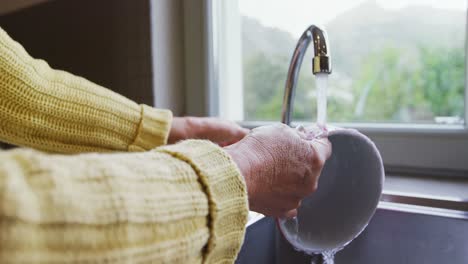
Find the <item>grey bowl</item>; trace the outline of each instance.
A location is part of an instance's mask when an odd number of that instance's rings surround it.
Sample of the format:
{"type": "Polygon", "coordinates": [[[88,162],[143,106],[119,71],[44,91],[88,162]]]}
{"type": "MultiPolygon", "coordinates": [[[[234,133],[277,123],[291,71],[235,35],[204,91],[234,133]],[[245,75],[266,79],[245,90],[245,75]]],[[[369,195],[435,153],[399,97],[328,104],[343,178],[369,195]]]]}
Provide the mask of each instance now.
{"type": "Polygon", "coordinates": [[[329,134],[329,139],[332,144],[333,152],[329,160],[327,161],[320,177],[317,191],[303,200],[296,219],[278,219],[278,225],[285,238],[297,249],[309,253],[320,253],[343,248],[363,231],[372,217],[377,207],[381,195],[384,179],[384,169],[381,157],[374,143],[364,135],[355,130],[345,129],[334,129],[329,134]]]}

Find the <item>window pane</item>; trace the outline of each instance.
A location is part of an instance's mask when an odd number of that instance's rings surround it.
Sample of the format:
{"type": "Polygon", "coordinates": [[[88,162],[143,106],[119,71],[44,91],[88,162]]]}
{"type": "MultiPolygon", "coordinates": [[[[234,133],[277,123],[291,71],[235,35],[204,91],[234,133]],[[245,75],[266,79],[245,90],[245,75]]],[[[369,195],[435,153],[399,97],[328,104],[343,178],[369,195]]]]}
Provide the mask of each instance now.
{"type": "MultiPolygon", "coordinates": [[[[285,81],[291,55],[300,35],[311,23],[324,25],[329,37],[333,72],[329,79],[328,118],[329,122],[359,122],[464,124],[464,120],[466,0],[388,0],[333,0],[321,1],[299,0],[239,0],[239,8],[242,18],[242,44],[244,91],[244,120],[279,120],[285,81]]],[[[312,52],[310,48],[304,60],[296,93],[294,108],[294,120],[313,121],[316,117],[315,80],[311,72],[312,52]]]]}

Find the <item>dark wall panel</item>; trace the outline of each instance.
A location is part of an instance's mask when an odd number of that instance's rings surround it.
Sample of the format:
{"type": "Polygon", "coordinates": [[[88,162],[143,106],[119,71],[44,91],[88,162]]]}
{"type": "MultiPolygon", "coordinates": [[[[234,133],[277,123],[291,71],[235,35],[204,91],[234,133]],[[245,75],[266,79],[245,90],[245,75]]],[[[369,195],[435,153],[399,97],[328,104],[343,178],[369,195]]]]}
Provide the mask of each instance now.
{"type": "Polygon", "coordinates": [[[32,56],[46,60],[54,68],[65,70],[88,79],[113,90],[140,103],[153,104],[151,50],[149,0],[59,0],[41,4],[0,17],[0,26],[6,30],[14,39],[21,43],[32,56]]]}

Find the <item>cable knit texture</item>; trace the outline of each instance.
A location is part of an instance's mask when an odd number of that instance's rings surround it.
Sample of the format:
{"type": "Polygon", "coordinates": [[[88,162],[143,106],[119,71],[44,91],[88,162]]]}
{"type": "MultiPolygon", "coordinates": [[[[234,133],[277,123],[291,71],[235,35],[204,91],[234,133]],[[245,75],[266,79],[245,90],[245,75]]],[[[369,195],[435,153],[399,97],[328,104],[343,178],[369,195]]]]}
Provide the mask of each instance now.
{"type": "Polygon", "coordinates": [[[29,150],[13,150],[0,152],[0,263],[233,263],[241,246],[248,212],[245,184],[235,164],[221,148],[207,141],[189,140],[173,146],[162,147],[149,152],[109,154],[84,154],[72,156],[46,154],[29,150]]]}
{"type": "Polygon", "coordinates": [[[221,150],[215,156],[211,149],[197,143],[197,141],[186,141],[185,143],[160,148],[161,150],[189,163],[200,177],[200,181],[208,196],[210,213],[209,223],[210,231],[210,239],[207,245],[207,257],[206,259],[208,263],[216,263],[229,262],[236,258],[238,252],[240,247],[239,236],[243,237],[243,228],[238,228],[245,226],[248,216],[247,203],[247,196],[245,184],[236,166],[226,166],[222,164],[233,163],[228,155],[221,150]]]}
{"type": "Polygon", "coordinates": [[[126,98],[87,80],[63,71],[51,69],[45,61],[31,58],[20,44],[14,41],[0,28],[0,140],[13,144],[31,147],[45,151],[67,153],[122,151],[137,151],[148,150],[166,143],[169,129],[171,125],[172,116],[171,111],[156,109],[143,105],[139,105],[126,98]]]}
{"type": "Polygon", "coordinates": [[[170,146],[160,146],[166,143],[171,122],[171,113],[135,103],[102,87],[68,73],[51,69],[44,61],[33,59],[0,28],[0,140],[51,152],[70,153],[124,151],[145,151],[137,153],[87,153],[74,155],[50,154],[28,149],[0,151],[0,263],[233,263],[242,243],[248,211],[246,187],[242,176],[232,159],[218,146],[207,141],[189,140],[170,146]]]}

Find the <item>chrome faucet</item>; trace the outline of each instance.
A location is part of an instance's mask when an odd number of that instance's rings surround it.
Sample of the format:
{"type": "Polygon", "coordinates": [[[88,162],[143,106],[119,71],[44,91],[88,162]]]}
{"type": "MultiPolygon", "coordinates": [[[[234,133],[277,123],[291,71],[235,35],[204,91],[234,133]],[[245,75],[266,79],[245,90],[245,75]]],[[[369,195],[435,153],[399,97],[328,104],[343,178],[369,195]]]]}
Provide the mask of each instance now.
{"type": "Polygon", "coordinates": [[[302,35],[299,40],[292,56],[285,86],[285,90],[282,109],[282,122],[290,126],[293,108],[293,103],[297,81],[303,58],[311,41],[313,41],[314,51],[314,56],[312,60],[312,74],[323,73],[329,74],[332,72],[331,67],[330,55],[328,41],[328,37],[326,31],[314,25],[310,25],[302,35]]]}

